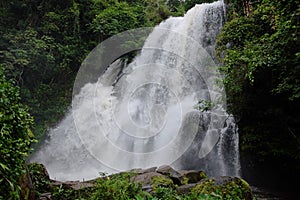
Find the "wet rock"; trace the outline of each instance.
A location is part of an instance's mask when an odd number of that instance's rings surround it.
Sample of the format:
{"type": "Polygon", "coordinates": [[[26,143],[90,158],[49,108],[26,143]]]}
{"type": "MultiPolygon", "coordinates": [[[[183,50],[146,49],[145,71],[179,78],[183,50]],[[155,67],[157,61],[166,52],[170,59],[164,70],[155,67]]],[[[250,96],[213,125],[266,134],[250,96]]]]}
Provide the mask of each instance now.
{"type": "Polygon", "coordinates": [[[221,176],[219,177],[215,177],[214,180],[215,185],[219,185],[217,186],[221,185],[226,184],[231,181],[233,181],[237,178],[233,177],[227,176],[221,176]]]}
{"type": "Polygon", "coordinates": [[[195,187],[197,184],[195,183],[191,183],[193,184],[187,184],[179,186],[176,190],[177,190],[178,194],[186,194],[190,193],[191,189],[195,187]]]}
{"type": "Polygon", "coordinates": [[[183,184],[181,183],[183,179],[182,175],[177,171],[175,170],[171,167],[167,165],[164,165],[160,167],[155,171],[161,174],[165,175],[171,178],[174,183],[174,184],[179,185],[183,184]]]}
{"type": "Polygon", "coordinates": [[[179,173],[170,166],[168,165],[162,165],[164,166],[160,166],[156,171],[158,173],[165,175],[170,175],[172,173],[179,173]]]}
{"type": "Polygon", "coordinates": [[[43,193],[42,195],[41,193],[39,200],[51,200],[52,199],[51,196],[52,198],[51,194],[52,193],[43,193]]]}
{"type": "Polygon", "coordinates": [[[140,174],[135,176],[131,178],[131,182],[132,181],[136,183],[140,183],[143,185],[141,186],[151,185],[152,183],[153,177],[161,177],[165,176],[161,174],[156,172],[147,172],[149,173],[140,174]]]}
{"type": "Polygon", "coordinates": [[[143,187],[142,185],[142,190],[146,192],[152,193],[153,191],[152,185],[144,185],[143,187]]]}
{"type": "Polygon", "coordinates": [[[144,169],[134,169],[130,171],[135,173],[139,174],[142,174],[151,172],[155,172],[157,168],[158,167],[150,167],[152,168],[144,169]]]}
{"type": "Polygon", "coordinates": [[[206,174],[202,171],[192,170],[183,170],[179,171],[181,178],[181,180],[184,180],[186,178],[188,183],[196,183],[200,181],[205,178],[207,178],[206,174]]]}
{"type": "Polygon", "coordinates": [[[152,178],[152,187],[155,189],[159,187],[163,187],[172,188],[174,189],[175,187],[174,183],[170,177],[166,176],[156,176],[152,178]]]}
{"type": "MultiPolygon", "coordinates": [[[[142,187],[144,191],[149,191],[147,192],[151,193],[157,189],[157,188],[162,187],[175,188],[174,182],[172,180],[169,176],[165,175],[155,172],[145,172],[147,173],[139,174],[131,178],[131,182],[132,181],[136,183],[142,184],[142,187]]],[[[147,169],[146,171],[148,171],[147,169]]]]}

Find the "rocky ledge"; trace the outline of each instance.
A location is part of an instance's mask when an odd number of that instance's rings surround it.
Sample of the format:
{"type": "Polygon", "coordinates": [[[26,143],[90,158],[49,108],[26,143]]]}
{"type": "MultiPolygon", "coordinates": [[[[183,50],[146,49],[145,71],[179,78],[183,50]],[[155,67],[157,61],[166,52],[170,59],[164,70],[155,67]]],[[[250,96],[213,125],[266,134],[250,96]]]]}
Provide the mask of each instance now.
{"type": "Polygon", "coordinates": [[[139,195],[132,195],[132,199],[165,199],[166,197],[159,198],[157,193],[165,190],[171,191],[167,199],[173,199],[171,196],[173,195],[175,199],[243,199],[248,200],[253,199],[251,188],[247,182],[241,178],[225,176],[210,178],[203,171],[191,170],[175,170],[169,166],[154,167],[147,169],[135,169],[117,174],[106,176],[102,176],[96,179],[82,182],[78,181],[71,181],[63,182],[51,180],[44,166],[40,164],[35,163],[28,166],[30,176],[28,176],[31,180],[26,181],[29,185],[23,187],[31,192],[28,193],[36,195],[31,195],[31,199],[49,200],[62,199],[123,199],[118,197],[127,192],[129,187],[131,192],[139,195]]]}

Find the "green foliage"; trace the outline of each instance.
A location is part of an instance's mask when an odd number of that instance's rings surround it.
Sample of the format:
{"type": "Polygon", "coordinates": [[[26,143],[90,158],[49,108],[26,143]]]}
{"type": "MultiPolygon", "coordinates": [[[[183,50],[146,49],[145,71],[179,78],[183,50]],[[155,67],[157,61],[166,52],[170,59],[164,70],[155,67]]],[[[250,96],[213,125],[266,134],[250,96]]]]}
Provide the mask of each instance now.
{"type": "Polygon", "coordinates": [[[146,13],[148,21],[148,25],[150,26],[154,26],[164,20],[168,18],[171,14],[170,10],[168,9],[168,5],[166,4],[164,0],[151,0],[149,1],[145,1],[146,7],[146,13]]]}
{"type": "Polygon", "coordinates": [[[300,36],[299,32],[300,22],[300,3],[293,1],[273,1],[267,0],[254,2],[246,0],[241,2],[232,0],[228,2],[230,6],[229,10],[230,14],[229,20],[224,27],[218,39],[218,49],[219,55],[225,64],[221,68],[225,75],[224,82],[229,103],[229,110],[239,118],[239,131],[241,135],[241,150],[249,155],[253,155],[257,161],[261,161],[273,159],[279,161],[279,167],[291,169],[295,171],[300,170],[296,163],[300,163],[299,140],[299,125],[300,119],[298,115],[300,96],[300,64],[299,50],[300,42],[300,36]],[[225,51],[227,54],[223,57],[225,51]]]}
{"type": "Polygon", "coordinates": [[[45,168],[42,164],[34,163],[32,163],[27,165],[31,179],[35,192],[38,195],[42,193],[45,193],[50,191],[50,181],[49,176],[45,168]]]}
{"type": "Polygon", "coordinates": [[[184,11],[182,2],[178,0],[170,1],[166,2],[153,0],[149,1],[143,0],[124,1],[104,0],[66,0],[62,2],[58,0],[42,0],[35,1],[27,0],[23,1],[19,0],[13,0],[9,2],[5,1],[1,2],[0,13],[1,20],[0,25],[0,63],[3,63],[7,77],[14,79],[21,89],[21,97],[22,102],[30,107],[30,113],[34,116],[35,122],[33,129],[34,134],[39,138],[44,134],[48,126],[54,126],[63,116],[71,102],[72,88],[76,73],[85,57],[98,43],[111,36],[120,32],[140,27],[154,26],[171,15],[182,15],[184,11]]]}
{"type": "Polygon", "coordinates": [[[184,6],[184,2],[183,2],[179,0],[168,0],[167,3],[167,5],[169,9],[172,14],[172,16],[182,16],[185,12],[186,11],[184,6]]]}
{"type": "Polygon", "coordinates": [[[214,105],[213,104],[211,101],[201,100],[197,101],[199,102],[193,107],[196,109],[202,111],[202,112],[207,111],[212,109],[214,105]]]}
{"type": "Polygon", "coordinates": [[[35,118],[34,134],[38,136],[43,135],[46,125],[52,125],[63,116],[66,109],[70,103],[72,82],[79,66],[85,54],[85,49],[91,44],[88,42],[83,45],[80,41],[81,34],[86,31],[80,32],[79,25],[79,17],[80,11],[77,3],[73,1],[64,1],[64,3],[59,3],[56,1],[22,1],[14,0],[10,4],[6,4],[2,9],[5,20],[1,23],[0,30],[1,35],[0,42],[1,49],[0,54],[0,61],[3,65],[6,73],[9,78],[13,78],[17,84],[21,87],[21,92],[22,102],[30,106],[30,112],[35,118]],[[20,9],[24,11],[21,14],[25,16],[19,17],[21,13],[16,13],[20,9]],[[26,26],[18,26],[19,23],[26,26]],[[11,16],[9,19],[5,16],[11,16]]]}
{"type": "Polygon", "coordinates": [[[221,185],[217,185],[213,179],[209,179],[200,183],[194,188],[192,190],[192,195],[198,197],[198,198],[203,196],[204,197],[210,199],[216,199],[229,200],[233,199],[237,200],[246,199],[252,199],[251,196],[251,190],[249,185],[245,181],[241,179],[235,178],[235,179],[228,181],[225,183],[221,185]]]}
{"type": "Polygon", "coordinates": [[[33,121],[32,117],[28,113],[27,108],[23,106],[20,102],[19,88],[13,85],[13,82],[5,79],[4,70],[0,64],[0,134],[1,138],[0,143],[0,189],[1,193],[0,195],[0,199],[19,199],[19,189],[20,191],[19,181],[20,177],[25,173],[24,167],[25,161],[24,159],[30,149],[30,144],[34,141],[32,133],[30,129],[33,121]]]}
{"type": "Polygon", "coordinates": [[[134,199],[137,195],[141,196],[145,196],[144,195],[141,189],[141,186],[131,182],[130,179],[133,175],[129,173],[122,173],[115,175],[101,178],[97,181],[96,190],[94,194],[92,195],[91,200],[96,200],[100,199],[107,200],[121,200],[134,199]]]}
{"type": "Polygon", "coordinates": [[[171,188],[167,187],[157,187],[155,191],[152,198],[149,199],[154,200],[177,200],[186,198],[183,196],[185,195],[180,196],[171,186],[171,188]]]}
{"type": "Polygon", "coordinates": [[[276,76],[272,79],[274,85],[271,91],[279,94],[287,92],[290,100],[297,99],[299,90],[299,81],[298,79],[299,69],[298,65],[299,61],[299,47],[299,33],[297,33],[297,27],[299,27],[297,9],[300,10],[300,4],[296,4],[291,2],[285,5],[271,1],[263,1],[263,3],[257,5],[254,11],[248,16],[237,17],[226,24],[219,38],[218,45],[219,52],[226,49],[229,49],[225,58],[226,65],[222,68],[226,74],[225,83],[229,85],[236,83],[240,85],[238,81],[232,80],[237,76],[249,81],[250,83],[254,83],[254,74],[265,69],[276,76]],[[244,68],[244,72],[236,73],[237,68],[244,68]],[[286,12],[288,8],[291,12],[286,12]],[[291,8],[292,4],[295,8],[291,8]],[[295,65],[295,68],[290,67],[295,65]]]}
{"type": "Polygon", "coordinates": [[[136,174],[126,172],[107,176],[101,173],[101,177],[88,183],[92,185],[77,188],[80,186],[73,187],[67,184],[63,183],[59,185],[57,183],[50,186],[48,177],[42,165],[34,163],[28,166],[33,182],[37,194],[47,192],[51,192],[53,200],[91,200],[95,199],[112,200],[116,199],[127,200],[131,199],[134,200],[191,200],[208,199],[206,200],[219,199],[223,200],[232,199],[250,199],[252,198],[250,187],[244,180],[237,178],[230,178],[220,185],[215,184],[213,179],[208,179],[201,181],[189,194],[179,194],[176,189],[177,186],[173,184],[172,180],[166,177],[154,177],[151,191],[147,192],[142,189],[142,185],[132,182],[133,178],[136,174]]]}
{"type": "Polygon", "coordinates": [[[75,195],[77,194],[74,194],[74,190],[73,190],[69,188],[67,188],[63,185],[59,185],[59,186],[54,187],[52,192],[53,194],[53,199],[61,199],[66,200],[71,199],[69,200],[74,199],[75,199],[75,195]]]}
{"type": "Polygon", "coordinates": [[[94,32],[96,32],[100,35],[105,39],[108,37],[124,31],[140,27],[145,23],[145,14],[143,9],[142,6],[131,5],[126,2],[115,2],[113,6],[112,5],[103,10],[96,15],[91,26],[94,32]]]}
{"type": "Polygon", "coordinates": [[[185,0],[183,4],[184,8],[186,11],[190,9],[195,6],[195,4],[210,3],[215,1],[213,0],[185,0]]]}
{"type": "Polygon", "coordinates": [[[2,37],[8,41],[6,45],[7,50],[3,52],[2,60],[7,76],[14,79],[21,87],[21,95],[25,104],[29,105],[31,109],[31,113],[35,116],[37,121],[45,121],[49,123],[51,119],[61,116],[65,110],[66,102],[60,99],[61,96],[65,97],[69,95],[64,94],[60,91],[55,90],[54,87],[57,87],[58,81],[63,80],[62,74],[68,73],[67,67],[57,66],[57,56],[55,53],[58,49],[53,38],[46,36],[40,36],[36,30],[30,28],[26,30],[15,34],[4,34],[2,37]],[[49,104],[52,104],[54,109],[48,108],[49,104]],[[63,109],[58,109],[54,106],[63,107],[63,109]]]}
{"type": "Polygon", "coordinates": [[[173,183],[173,182],[170,178],[162,176],[154,176],[152,180],[152,184],[153,182],[152,186],[154,191],[156,191],[157,188],[166,187],[170,188],[174,188],[176,186],[173,183]]]}
{"type": "Polygon", "coordinates": [[[181,180],[181,184],[184,185],[188,184],[189,180],[187,177],[185,177],[181,180]]]}
{"type": "Polygon", "coordinates": [[[57,186],[53,186],[52,191],[52,199],[55,200],[89,200],[91,199],[91,195],[94,193],[95,189],[92,187],[84,188],[77,190],[75,190],[62,184],[62,185],[57,186]]]}

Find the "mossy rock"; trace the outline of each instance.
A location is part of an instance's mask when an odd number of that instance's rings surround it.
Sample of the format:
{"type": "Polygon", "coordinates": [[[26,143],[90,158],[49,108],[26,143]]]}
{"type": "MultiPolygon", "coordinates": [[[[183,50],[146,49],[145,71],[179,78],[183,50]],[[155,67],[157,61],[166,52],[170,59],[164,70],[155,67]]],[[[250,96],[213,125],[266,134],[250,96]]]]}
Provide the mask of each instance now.
{"type": "Polygon", "coordinates": [[[174,190],[175,186],[171,178],[164,176],[155,176],[152,178],[152,182],[151,184],[154,191],[159,187],[162,187],[173,188],[174,190]]]}
{"type": "Polygon", "coordinates": [[[143,186],[152,185],[153,181],[153,177],[161,177],[165,176],[156,172],[147,172],[149,173],[139,174],[134,176],[130,178],[130,181],[135,183],[140,184],[143,186]]]}
{"type": "Polygon", "coordinates": [[[181,183],[182,185],[190,183],[196,183],[208,177],[207,176],[203,171],[190,170],[186,171],[188,170],[182,170],[180,171],[179,171],[181,178],[181,183]]]}
{"type": "Polygon", "coordinates": [[[198,183],[195,188],[192,189],[192,193],[197,196],[202,195],[208,195],[213,196],[220,199],[234,199],[238,200],[241,199],[248,200],[252,200],[253,198],[251,189],[248,183],[242,179],[241,178],[233,177],[219,177],[215,179],[206,179],[198,183]]]}

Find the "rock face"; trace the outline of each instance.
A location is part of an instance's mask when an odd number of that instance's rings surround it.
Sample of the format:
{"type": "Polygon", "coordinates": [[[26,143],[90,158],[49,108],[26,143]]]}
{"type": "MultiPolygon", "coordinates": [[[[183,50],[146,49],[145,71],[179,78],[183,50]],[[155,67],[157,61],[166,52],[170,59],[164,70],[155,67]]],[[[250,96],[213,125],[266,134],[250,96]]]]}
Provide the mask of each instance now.
{"type": "Polygon", "coordinates": [[[179,172],[182,178],[186,178],[188,181],[188,183],[196,183],[205,178],[207,178],[206,174],[204,174],[206,173],[202,171],[190,170],[183,170],[179,171],[179,172]]]}
{"type": "MultiPolygon", "coordinates": [[[[176,192],[180,195],[187,194],[191,195],[196,198],[202,195],[215,195],[216,199],[223,198],[230,196],[239,199],[251,200],[253,198],[251,189],[247,182],[240,178],[227,176],[212,178],[208,178],[203,171],[191,170],[181,170],[177,171],[171,167],[166,165],[158,168],[154,167],[146,169],[134,169],[125,173],[130,173],[131,175],[128,181],[140,185],[142,190],[150,194],[154,194],[158,188],[167,188],[176,192]]],[[[97,179],[83,182],[77,181],[72,181],[62,182],[50,180],[46,170],[41,164],[34,164],[28,168],[34,171],[29,173],[32,177],[33,185],[40,188],[34,188],[39,191],[40,196],[39,199],[51,199],[51,191],[55,191],[55,188],[64,188],[75,193],[77,192],[81,193],[83,188],[91,191],[96,188],[97,183],[97,179]],[[42,185],[36,183],[43,183],[42,185]]],[[[118,176],[118,174],[100,178],[102,180],[108,180],[113,176],[118,176]]]]}
{"type": "Polygon", "coordinates": [[[147,173],[139,174],[131,178],[131,182],[132,181],[136,183],[140,183],[143,185],[141,186],[149,185],[153,183],[153,179],[156,177],[165,177],[161,174],[156,172],[145,172],[147,173]]]}
{"type": "Polygon", "coordinates": [[[179,186],[188,184],[192,185],[192,183],[196,183],[207,177],[203,171],[189,170],[184,170],[178,171],[174,170],[171,166],[165,165],[158,168],[155,168],[157,167],[142,170],[140,169],[132,170],[132,171],[137,173],[137,175],[133,176],[131,179],[133,182],[142,184],[143,188],[150,185],[157,186],[167,185],[165,186],[179,186]]]}
{"type": "Polygon", "coordinates": [[[177,188],[177,192],[180,194],[186,194],[190,193],[193,188],[198,184],[195,183],[191,183],[193,184],[188,184],[182,185],[178,187],[177,188]]]}

